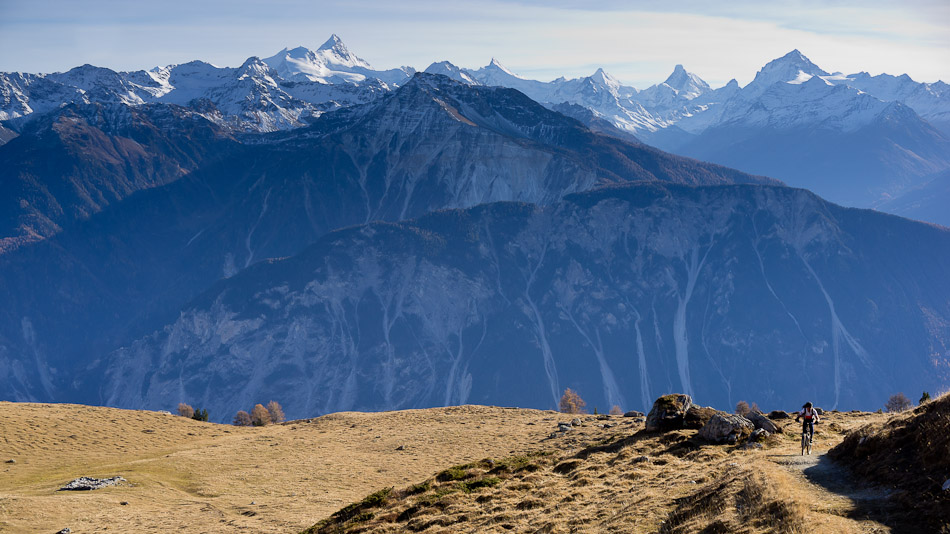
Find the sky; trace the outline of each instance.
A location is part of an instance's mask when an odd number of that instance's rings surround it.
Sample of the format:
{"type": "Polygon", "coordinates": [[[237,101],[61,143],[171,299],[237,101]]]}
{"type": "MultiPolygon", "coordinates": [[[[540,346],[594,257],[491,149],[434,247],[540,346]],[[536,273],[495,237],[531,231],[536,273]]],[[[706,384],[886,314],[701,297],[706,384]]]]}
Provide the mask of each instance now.
{"type": "Polygon", "coordinates": [[[897,1],[738,0],[722,2],[707,0],[583,0],[470,0],[462,2],[447,0],[273,0],[258,2],[237,0],[0,0],[0,71],[57,72],[87,63],[119,70],[136,70],[200,59],[221,66],[237,66],[250,56],[267,57],[286,47],[317,48],[335,32],[349,49],[378,69],[407,65],[422,70],[432,62],[446,60],[469,69],[487,65],[493,57],[518,75],[540,80],[591,75],[599,66],[624,83],[641,89],[664,80],[679,63],[717,88],[735,77],[744,86],[765,63],[796,48],[826,71],[908,74],[917,81],[950,81],[950,0],[907,0],[897,1]]]}

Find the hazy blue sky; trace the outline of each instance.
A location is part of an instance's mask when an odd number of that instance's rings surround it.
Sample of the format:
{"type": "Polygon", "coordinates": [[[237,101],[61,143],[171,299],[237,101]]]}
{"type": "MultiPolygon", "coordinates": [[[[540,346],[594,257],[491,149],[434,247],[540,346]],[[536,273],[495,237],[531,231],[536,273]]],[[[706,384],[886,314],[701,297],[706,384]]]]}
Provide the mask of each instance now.
{"type": "Polygon", "coordinates": [[[950,80],[950,0],[783,1],[739,0],[716,4],[709,1],[592,1],[546,0],[500,1],[360,0],[338,1],[270,0],[262,3],[239,0],[0,0],[0,71],[54,72],[89,63],[125,71],[202,59],[223,66],[237,66],[250,56],[268,57],[283,48],[303,45],[314,49],[336,32],[351,50],[379,69],[407,65],[422,69],[433,61],[448,60],[466,68],[486,65],[493,56],[518,74],[543,80],[588,75],[600,66],[622,81],[640,88],[662,81],[679,62],[717,87],[735,76],[744,85],[768,61],[796,48],[828,71],[909,74],[918,81],[950,80]]]}

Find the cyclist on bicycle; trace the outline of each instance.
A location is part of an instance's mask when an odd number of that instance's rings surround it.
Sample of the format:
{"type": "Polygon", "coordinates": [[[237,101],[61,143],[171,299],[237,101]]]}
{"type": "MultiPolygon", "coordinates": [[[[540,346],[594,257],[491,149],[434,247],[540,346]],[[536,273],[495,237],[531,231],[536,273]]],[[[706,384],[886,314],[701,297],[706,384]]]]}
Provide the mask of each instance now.
{"type": "Polygon", "coordinates": [[[803,432],[807,431],[809,434],[809,441],[812,441],[814,433],[814,424],[819,421],[818,415],[811,402],[806,402],[798,413],[795,420],[797,422],[802,419],[803,423],[803,432]]]}

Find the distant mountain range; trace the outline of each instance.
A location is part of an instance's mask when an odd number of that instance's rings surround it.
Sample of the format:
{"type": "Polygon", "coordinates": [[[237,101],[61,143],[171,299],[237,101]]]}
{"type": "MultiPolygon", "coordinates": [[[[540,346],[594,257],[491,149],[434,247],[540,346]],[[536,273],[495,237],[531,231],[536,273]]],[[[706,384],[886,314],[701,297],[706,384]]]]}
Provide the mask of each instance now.
{"type": "Polygon", "coordinates": [[[941,170],[943,134],[908,103],[882,101],[839,80],[850,79],[914,102],[925,99],[898,78],[828,75],[796,53],[771,63],[745,88],[733,83],[716,90],[681,67],[663,84],[640,91],[619,84],[602,70],[587,78],[542,83],[516,77],[496,62],[474,71],[439,62],[420,73],[408,68],[376,71],[334,37],[316,51],[294,48],[232,69],[197,62],[125,74],[86,65],[63,74],[0,74],[0,302],[0,399],[82,402],[157,408],[188,401],[212,408],[221,422],[260,395],[275,395],[293,417],[334,409],[378,409],[469,402],[551,407],[560,387],[578,384],[595,402],[639,406],[659,392],[692,391],[724,408],[738,399],[784,402],[801,394],[800,369],[812,365],[818,373],[805,393],[827,406],[873,406],[882,392],[950,384],[945,368],[950,352],[947,230],[865,210],[844,209],[767,177],[664,152],[649,144],[680,143],[676,149],[739,153],[803,170],[823,153],[825,174],[805,174],[820,188],[878,201],[898,183],[907,196],[887,201],[888,210],[940,217],[947,169],[941,170]],[[864,170],[860,180],[833,165],[864,170]]]}
{"type": "MultiPolygon", "coordinates": [[[[0,397],[21,399],[60,398],[61,389],[81,367],[177,315],[179,308],[220,279],[232,276],[258,261],[295,254],[331,230],[377,220],[395,221],[446,208],[462,208],[504,199],[548,206],[570,193],[630,181],[663,181],[685,184],[777,183],[773,180],[668,154],[653,148],[592,132],[577,121],[550,110],[512,89],[468,86],[441,76],[418,73],[399,89],[374,102],[321,115],[308,127],[267,134],[227,135],[218,124],[176,105],[75,104],[50,113],[0,149],[0,158],[13,162],[15,192],[44,203],[7,205],[12,221],[61,221],[46,234],[32,235],[30,225],[9,226],[11,247],[0,258],[0,369],[10,370],[10,379],[0,384],[0,397]],[[39,152],[51,166],[33,169],[39,152]],[[156,176],[152,182],[136,181],[139,176],[156,176]],[[91,198],[109,200],[93,204],[91,198]]],[[[94,387],[66,395],[93,395],[87,401],[98,402],[94,387]]]]}
{"type": "MultiPolygon", "coordinates": [[[[519,77],[494,60],[485,68],[460,71],[479,83],[516,88],[536,100],[551,105],[563,102],[579,105],[647,143],[672,152],[778,178],[791,185],[806,187],[829,199],[850,206],[875,207],[928,181],[931,175],[950,168],[950,85],[918,83],[905,76],[827,73],[796,50],[765,65],[750,84],[742,88],[734,80],[716,90],[678,64],[665,82],[640,91],[622,84],[600,69],[588,77],[540,82],[519,77]]],[[[452,67],[441,65],[437,69],[451,71],[452,67]]]]}
{"type": "MultiPolygon", "coordinates": [[[[835,202],[860,207],[905,206],[900,214],[936,222],[927,210],[916,211],[917,202],[900,200],[900,196],[913,190],[916,198],[928,191],[920,187],[950,168],[950,87],[943,82],[918,83],[906,76],[828,73],[796,50],[765,65],[750,84],[741,88],[735,80],[716,90],[679,64],[664,82],[642,90],[623,85],[600,68],[592,76],[543,82],[518,77],[495,60],[480,69],[463,69],[446,61],[434,63],[424,70],[466,83],[513,88],[552,108],[562,104],[576,104],[591,111],[591,117],[663,150],[781,179],[791,185],[805,187],[835,202]]],[[[374,100],[407,82],[416,71],[411,66],[379,71],[347,49],[335,34],[315,52],[303,47],[285,49],[266,59],[250,58],[238,68],[221,68],[199,61],[135,72],[117,72],[87,65],[57,74],[0,73],[0,144],[17,133],[32,116],[52,110],[66,103],[122,103],[130,105],[165,103],[185,106],[231,132],[265,132],[302,127],[324,112],[374,100]]]]}

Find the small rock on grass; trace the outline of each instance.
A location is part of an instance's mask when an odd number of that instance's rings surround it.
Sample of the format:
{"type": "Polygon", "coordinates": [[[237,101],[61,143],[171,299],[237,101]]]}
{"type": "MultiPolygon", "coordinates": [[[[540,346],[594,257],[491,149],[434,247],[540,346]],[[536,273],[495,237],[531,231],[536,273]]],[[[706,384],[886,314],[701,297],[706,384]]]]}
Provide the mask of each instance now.
{"type": "Polygon", "coordinates": [[[942,487],[943,490],[946,491],[950,491],[950,479],[949,479],[945,481],[942,487]]]}
{"type": "Polygon", "coordinates": [[[118,484],[127,480],[120,476],[116,476],[105,479],[98,479],[90,477],[80,477],[70,482],[59,490],[61,491],[83,491],[99,489],[118,484]]]}
{"type": "Polygon", "coordinates": [[[9,459],[4,463],[11,464],[15,464],[16,462],[16,460],[14,459],[9,459]]]}

